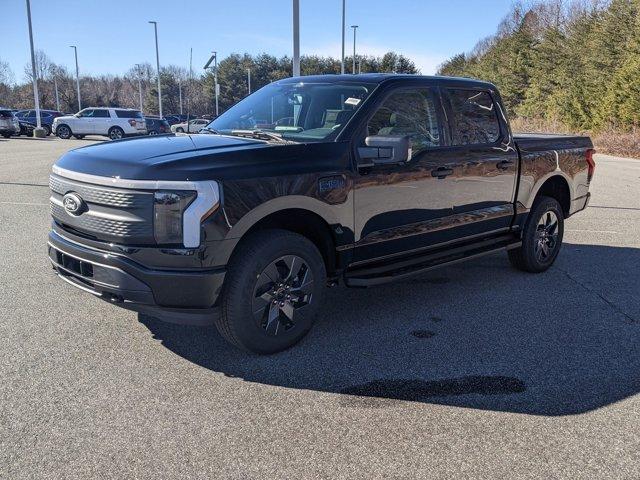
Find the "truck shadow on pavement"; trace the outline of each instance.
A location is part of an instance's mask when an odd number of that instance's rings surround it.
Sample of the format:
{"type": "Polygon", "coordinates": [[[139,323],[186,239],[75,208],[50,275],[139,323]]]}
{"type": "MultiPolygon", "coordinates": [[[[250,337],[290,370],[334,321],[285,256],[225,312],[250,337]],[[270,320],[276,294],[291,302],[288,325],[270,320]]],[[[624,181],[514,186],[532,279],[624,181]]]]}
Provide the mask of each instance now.
{"type": "Polygon", "coordinates": [[[432,272],[415,280],[363,290],[336,288],[328,290],[324,310],[312,332],[296,347],[276,355],[262,357],[243,353],[228,345],[213,328],[172,325],[140,314],[139,319],[169,350],[209,370],[256,383],[339,394],[335,400],[345,408],[382,408],[396,405],[399,400],[549,416],[580,414],[625,399],[640,391],[640,249],[590,245],[565,244],[556,264],[546,274],[534,275],[512,270],[503,254],[432,272]]]}

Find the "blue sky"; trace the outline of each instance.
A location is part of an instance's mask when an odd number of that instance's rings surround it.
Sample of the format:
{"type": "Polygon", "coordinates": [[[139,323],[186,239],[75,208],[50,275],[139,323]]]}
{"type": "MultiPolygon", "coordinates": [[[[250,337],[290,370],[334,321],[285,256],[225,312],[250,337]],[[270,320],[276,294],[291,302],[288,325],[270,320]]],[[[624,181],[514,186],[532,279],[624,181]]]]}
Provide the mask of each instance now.
{"type": "MultiPolygon", "coordinates": [[[[155,64],[153,27],[147,21],[158,20],[161,65],[188,66],[189,48],[193,47],[194,71],[203,66],[212,50],[218,50],[220,58],[234,52],[255,54],[265,52],[279,56],[292,53],[291,0],[189,0],[108,0],[31,0],[35,46],[43,50],[54,62],[73,68],[74,62],[71,44],[77,44],[81,73],[123,73],[136,63],[147,62],[155,64]]],[[[358,24],[358,53],[378,55],[390,50],[402,53],[412,58],[424,74],[431,74],[442,61],[456,53],[470,50],[479,39],[493,33],[514,0],[347,0],[347,53],[352,50],[351,24],[358,24]]],[[[301,53],[340,56],[341,0],[300,0],[301,29],[301,53]]],[[[0,59],[9,62],[17,81],[23,80],[23,67],[30,61],[25,0],[0,0],[0,29],[3,38],[0,59]]]]}

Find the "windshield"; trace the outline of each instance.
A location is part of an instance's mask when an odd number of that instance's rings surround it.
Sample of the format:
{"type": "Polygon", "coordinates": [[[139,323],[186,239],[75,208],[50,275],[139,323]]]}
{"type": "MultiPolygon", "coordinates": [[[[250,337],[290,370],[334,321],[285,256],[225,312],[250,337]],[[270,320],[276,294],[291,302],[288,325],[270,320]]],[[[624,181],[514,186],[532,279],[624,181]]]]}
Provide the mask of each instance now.
{"type": "Polygon", "coordinates": [[[275,133],[289,140],[304,142],[324,141],[337,135],[375,87],[375,84],[353,83],[274,83],[264,87],[240,102],[209,124],[208,128],[227,135],[235,130],[256,130],[275,133]]]}

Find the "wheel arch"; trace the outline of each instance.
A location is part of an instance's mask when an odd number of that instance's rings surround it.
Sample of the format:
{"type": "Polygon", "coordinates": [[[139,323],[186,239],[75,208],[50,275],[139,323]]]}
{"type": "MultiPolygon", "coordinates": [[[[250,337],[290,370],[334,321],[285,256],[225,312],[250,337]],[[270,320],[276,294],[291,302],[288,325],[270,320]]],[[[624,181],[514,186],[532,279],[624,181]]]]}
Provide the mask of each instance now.
{"type": "Polygon", "coordinates": [[[272,229],[280,229],[290,231],[301,235],[307,238],[317,247],[323,258],[329,274],[337,270],[338,266],[336,247],[336,241],[331,224],[319,213],[301,206],[297,206],[271,211],[255,219],[250,226],[238,224],[229,232],[238,240],[231,253],[231,258],[237,249],[241,242],[251,234],[261,230],[272,229]]]}
{"type": "Polygon", "coordinates": [[[565,219],[570,215],[571,203],[571,189],[568,181],[563,175],[552,175],[542,182],[533,196],[533,202],[541,196],[547,196],[556,199],[561,206],[565,219]]]}

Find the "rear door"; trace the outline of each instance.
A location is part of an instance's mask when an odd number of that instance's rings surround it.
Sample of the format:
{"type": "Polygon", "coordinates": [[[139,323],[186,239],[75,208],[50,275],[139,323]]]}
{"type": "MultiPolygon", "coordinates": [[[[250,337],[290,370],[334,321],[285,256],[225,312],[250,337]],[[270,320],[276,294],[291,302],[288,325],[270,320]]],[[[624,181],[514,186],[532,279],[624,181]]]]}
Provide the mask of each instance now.
{"type": "Polygon", "coordinates": [[[452,187],[453,213],[461,218],[461,227],[458,234],[462,236],[473,235],[505,229],[510,226],[514,212],[514,201],[519,157],[510,133],[496,92],[474,88],[442,88],[443,101],[449,120],[451,149],[445,154],[450,160],[455,162],[452,187]]]}
{"type": "Polygon", "coordinates": [[[94,109],[94,113],[91,121],[92,123],[92,133],[100,135],[107,135],[109,129],[115,122],[111,118],[109,109],[94,109]]]}

